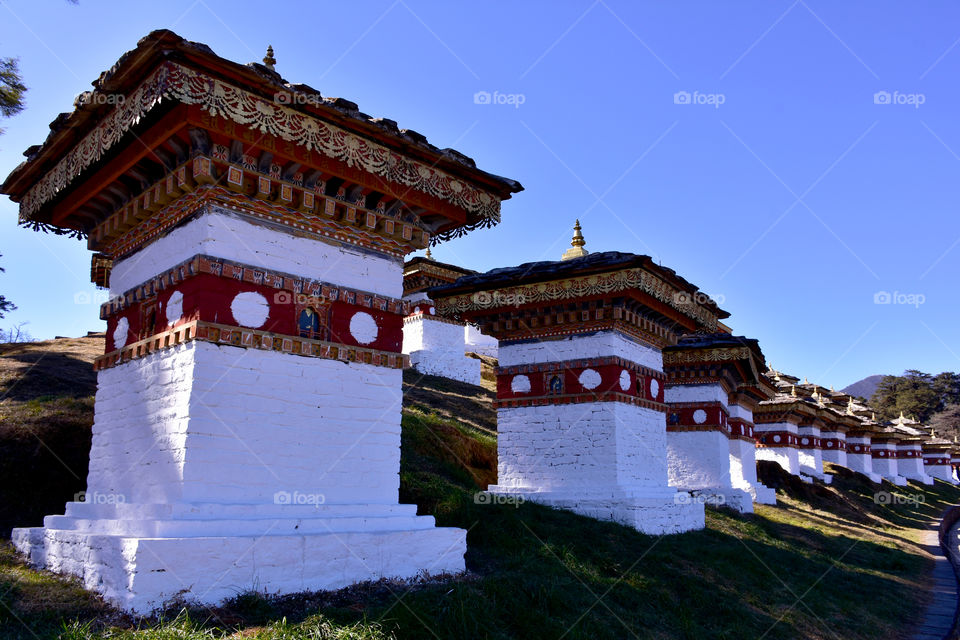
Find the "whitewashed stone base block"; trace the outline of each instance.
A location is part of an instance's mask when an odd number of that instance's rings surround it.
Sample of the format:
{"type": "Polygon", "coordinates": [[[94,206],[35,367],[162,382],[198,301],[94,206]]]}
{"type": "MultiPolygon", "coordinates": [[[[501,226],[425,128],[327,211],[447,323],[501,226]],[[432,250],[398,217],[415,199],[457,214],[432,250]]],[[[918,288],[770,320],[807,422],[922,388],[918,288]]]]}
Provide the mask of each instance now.
{"type": "Polygon", "coordinates": [[[747,492],[753,497],[753,501],[760,504],[776,505],[776,491],[758,482],[756,471],[756,443],[736,438],[729,441],[730,453],[731,477],[733,487],[747,492]]]}
{"type": "Polygon", "coordinates": [[[692,431],[688,432],[667,432],[667,453],[669,484],[683,491],[690,491],[700,496],[713,498],[708,504],[723,505],[744,513],[753,513],[751,495],[747,492],[733,487],[730,463],[730,444],[726,434],[718,431],[692,431]]]}
{"type": "Polygon", "coordinates": [[[897,462],[897,474],[908,479],[928,485],[934,484],[933,478],[926,473],[922,458],[918,455],[917,457],[907,458],[899,458],[897,462]]]}
{"type": "MultiPolygon", "coordinates": [[[[668,485],[666,446],[666,420],[663,412],[622,402],[607,401],[520,407],[501,407],[498,411],[498,484],[487,489],[492,493],[520,495],[529,500],[597,518],[623,523],[649,534],[677,533],[705,527],[703,504],[668,485]]],[[[625,339],[611,331],[580,338],[500,346],[500,366],[615,355],[661,370],[662,357],[656,349],[625,339]]]]}
{"type": "Polygon", "coordinates": [[[950,465],[937,465],[929,464],[924,466],[928,476],[937,479],[954,484],[955,482],[953,475],[952,469],[950,465]]]}
{"type": "Polygon", "coordinates": [[[798,452],[797,448],[787,447],[764,447],[757,449],[756,458],[758,461],[765,460],[775,462],[781,466],[784,470],[793,475],[800,475],[800,470],[798,452]]]}
{"type": "Polygon", "coordinates": [[[411,366],[421,373],[444,377],[475,385],[481,385],[481,360],[465,355],[465,327],[460,324],[422,314],[405,318],[403,330],[403,352],[409,354],[411,366]]]}
{"type": "Polygon", "coordinates": [[[412,578],[422,574],[456,573],[464,570],[465,531],[435,527],[432,516],[416,516],[416,505],[398,505],[401,401],[401,370],[194,341],[99,371],[86,502],[68,504],[64,516],[47,516],[42,528],[14,530],[13,543],[36,566],[81,577],[85,585],[123,609],[145,614],[174,596],[210,605],[252,588],[273,593],[336,588],[379,577],[412,578]]]}
{"type": "Polygon", "coordinates": [[[632,491],[616,488],[605,491],[601,489],[586,491],[577,491],[575,496],[568,492],[536,491],[492,485],[487,489],[490,493],[511,496],[519,496],[526,500],[547,506],[566,510],[596,519],[616,522],[631,527],[649,535],[663,535],[703,529],[705,525],[704,501],[686,492],[681,492],[668,488],[658,491],[652,488],[639,488],[632,491]]]}

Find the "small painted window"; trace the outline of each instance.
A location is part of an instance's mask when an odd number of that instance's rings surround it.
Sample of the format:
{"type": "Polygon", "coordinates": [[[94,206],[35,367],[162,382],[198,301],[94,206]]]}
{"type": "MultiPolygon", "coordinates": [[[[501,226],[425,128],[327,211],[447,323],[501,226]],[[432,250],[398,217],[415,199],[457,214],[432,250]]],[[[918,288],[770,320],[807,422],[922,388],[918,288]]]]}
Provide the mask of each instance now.
{"type": "Polygon", "coordinates": [[[302,310],[299,315],[298,324],[299,336],[306,338],[318,338],[320,327],[319,316],[313,309],[308,307],[302,310]]]}

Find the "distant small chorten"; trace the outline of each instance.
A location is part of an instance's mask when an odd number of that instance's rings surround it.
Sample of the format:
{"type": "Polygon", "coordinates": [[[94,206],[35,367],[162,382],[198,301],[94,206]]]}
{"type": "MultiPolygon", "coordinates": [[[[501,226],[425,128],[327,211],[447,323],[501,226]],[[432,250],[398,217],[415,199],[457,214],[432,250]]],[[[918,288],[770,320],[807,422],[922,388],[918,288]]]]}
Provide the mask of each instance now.
{"type": "Polygon", "coordinates": [[[562,255],[561,260],[564,261],[586,256],[589,252],[583,248],[585,244],[585,241],[581,231],[581,227],[578,218],[575,223],[573,236],[571,242],[571,248],[566,250],[562,255]]]}
{"type": "Polygon", "coordinates": [[[272,71],[276,70],[275,69],[276,60],[274,56],[274,51],[272,45],[268,45],[266,55],[263,59],[263,63],[266,67],[272,71]]]}

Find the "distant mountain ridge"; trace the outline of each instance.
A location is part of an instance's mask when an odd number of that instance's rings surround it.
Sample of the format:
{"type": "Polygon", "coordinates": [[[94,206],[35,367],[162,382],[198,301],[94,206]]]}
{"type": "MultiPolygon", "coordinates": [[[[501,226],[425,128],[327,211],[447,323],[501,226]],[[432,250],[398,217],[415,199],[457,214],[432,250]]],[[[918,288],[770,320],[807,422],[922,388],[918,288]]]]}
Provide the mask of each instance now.
{"type": "Polygon", "coordinates": [[[872,375],[851,384],[841,390],[844,393],[854,396],[862,397],[868,400],[872,397],[878,386],[881,381],[885,376],[881,374],[879,375],[872,375]]]}

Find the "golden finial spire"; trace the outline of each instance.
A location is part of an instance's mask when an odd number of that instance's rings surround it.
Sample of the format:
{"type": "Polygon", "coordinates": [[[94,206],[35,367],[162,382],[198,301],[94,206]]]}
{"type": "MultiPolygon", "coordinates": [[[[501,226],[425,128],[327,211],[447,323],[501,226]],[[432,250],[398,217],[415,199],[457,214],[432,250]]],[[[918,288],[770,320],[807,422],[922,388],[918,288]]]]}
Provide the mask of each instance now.
{"type": "Polygon", "coordinates": [[[795,385],[791,385],[791,396],[795,397],[797,396],[796,389],[795,385]]]}
{"type": "Polygon", "coordinates": [[[426,250],[426,252],[425,257],[428,259],[432,259],[432,256],[430,247],[428,246],[426,250]]]}
{"type": "Polygon", "coordinates": [[[583,248],[585,244],[585,240],[582,234],[578,218],[575,223],[573,236],[571,242],[571,248],[565,251],[561,258],[562,261],[573,259],[586,256],[589,252],[583,248]]]}
{"type": "Polygon", "coordinates": [[[263,62],[266,67],[272,71],[276,70],[275,69],[276,60],[274,57],[274,51],[272,45],[268,45],[266,55],[263,59],[263,62]]]}
{"type": "Polygon", "coordinates": [[[809,383],[807,378],[805,375],[803,383],[804,385],[808,385],[809,383]]]}

